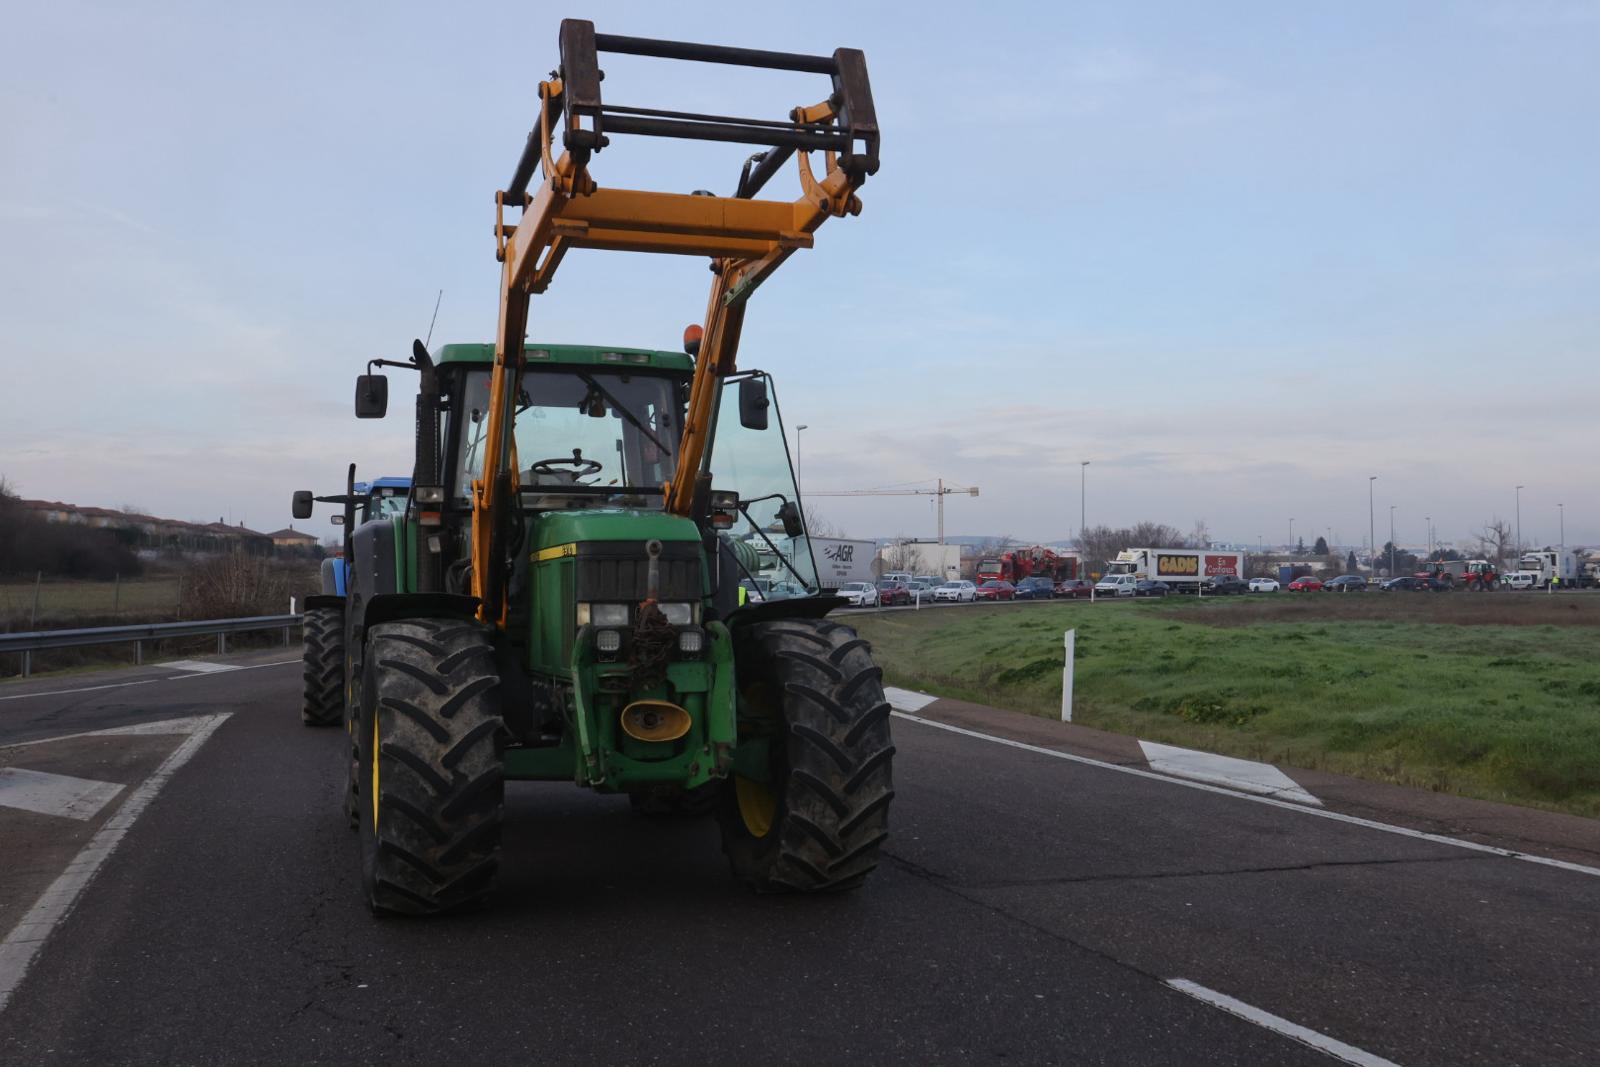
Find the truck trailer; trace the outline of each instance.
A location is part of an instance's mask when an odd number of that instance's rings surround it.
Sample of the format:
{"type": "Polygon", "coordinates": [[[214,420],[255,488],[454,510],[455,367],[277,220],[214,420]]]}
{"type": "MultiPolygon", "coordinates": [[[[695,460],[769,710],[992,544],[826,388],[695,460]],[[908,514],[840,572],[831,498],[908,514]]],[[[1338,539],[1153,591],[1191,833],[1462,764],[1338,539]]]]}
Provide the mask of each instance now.
{"type": "Polygon", "coordinates": [[[1221,576],[1243,577],[1244,554],[1240,552],[1226,552],[1198,549],[1133,548],[1120,551],[1115,560],[1108,562],[1106,575],[1131,574],[1140,579],[1160,580],[1178,592],[1197,592],[1205,579],[1221,576]]]}
{"type": "Polygon", "coordinates": [[[873,563],[877,547],[875,541],[803,536],[795,538],[778,540],[777,547],[788,560],[814,558],[816,581],[824,593],[830,593],[851,582],[874,582],[873,563]]]}
{"type": "Polygon", "coordinates": [[[1577,553],[1571,550],[1556,550],[1544,549],[1524,553],[1519,561],[1518,570],[1535,574],[1537,587],[1548,588],[1556,578],[1561,587],[1578,587],[1582,584],[1582,567],[1577,553]]]}

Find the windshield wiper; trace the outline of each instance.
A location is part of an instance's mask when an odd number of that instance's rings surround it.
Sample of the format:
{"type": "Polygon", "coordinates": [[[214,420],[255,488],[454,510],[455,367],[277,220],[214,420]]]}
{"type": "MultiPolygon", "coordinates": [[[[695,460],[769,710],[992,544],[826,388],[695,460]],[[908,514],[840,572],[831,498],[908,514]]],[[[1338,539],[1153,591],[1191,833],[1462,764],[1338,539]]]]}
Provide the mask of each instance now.
{"type": "Polygon", "coordinates": [[[666,455],[674,455],[675,451],[657,438],[631,410],[589,375],[580,370],[574,373],[591,388],[595,390],[617,411],[666,455]]]}

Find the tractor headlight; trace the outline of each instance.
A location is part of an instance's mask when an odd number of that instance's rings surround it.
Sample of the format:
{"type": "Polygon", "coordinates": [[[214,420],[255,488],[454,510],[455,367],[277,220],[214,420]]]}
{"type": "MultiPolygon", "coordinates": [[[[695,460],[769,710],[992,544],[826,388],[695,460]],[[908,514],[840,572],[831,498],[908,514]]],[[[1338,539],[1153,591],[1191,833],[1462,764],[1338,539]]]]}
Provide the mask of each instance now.
{"type": "Polygon", "coordinates": [[[586,625],[605,626],[627,626],[629,619],[629,609],[627,604],[603,603],[596,604],[578,603],[576,613],[576,624],[580,626],[586,625]]]}
{"type": "Polygon", "coordinates": [[[599,630],[595,635],[595,647],[598,652],[609,655],[617,653],[621,646],[621,635],[617,630],[599,630]]]}
{"type": "Polygon", "coordinates": [[[691,625],[695,620],[695,605],[687,602],[662,603],[657,606],[668,622],[676,626],[682,626],[691,625]]]}
{"type": "Polygon", "coordinates": [[[697,628],[687,628],[680,631],[678,637],[678,646],[680,653],[688,655],[696,655],[703,651],[705,640],[703,631],[697,628]]]}

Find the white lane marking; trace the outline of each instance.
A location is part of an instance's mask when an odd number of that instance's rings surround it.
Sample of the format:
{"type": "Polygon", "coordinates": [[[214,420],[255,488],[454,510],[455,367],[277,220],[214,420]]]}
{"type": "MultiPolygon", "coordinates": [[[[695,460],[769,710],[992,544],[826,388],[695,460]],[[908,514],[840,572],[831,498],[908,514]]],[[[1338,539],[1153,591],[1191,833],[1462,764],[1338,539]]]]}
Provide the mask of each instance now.
{"type": "Polygon", "coordinates": [[[918,711],[935,701],[936,697],[904,689],[886,686],[883,690],[886,699],[894,709],[909,712],[918,711]]]}
{"type": "MultiPolygon", "coordinates": [[[[191,678],[204,677],[202,674],[187,673],[176,675],[60,690],[48,690],[0,696],[0,701],[15,700],[98,691],[159,682],[183,680],[191,678]]],[[[230,668],[236,670],[248,670],[302,663],[301,658],[287,661],[275,661],[270,663],[242,665],[230,668]]],[[[157,667],[166,665],[157,663],[157,667]]]]}
{"type": "Polygon", "coordinates": [[[1249,792],[1320,806],[1322,802],[1273,765],[1173,746],[1139,740],[1140,744],[1150,768],[1167,774],[1224,785],[1249,792]]]}
{"type": "Polygon", "coordinates": [[[217,673],[241,669],[238,665],[216,663],[207,661],[191,660],[177,660],[161,664],[164,668],[200,673],[217,673]]]}
{"type": "Polygon", "coordinates": [[[201,715],[184,718],[171,719],[98,730],[81,732],[11,743],[0,743],[0,751],[87,737],[140,735],[177,735],[190,734],[204,724],[208,716],[201,715]]]}
{"type": "Polygon", "coordinates": [[[1345,1043],[1185,979],[1168,979],[1163,983],[1171,988],[1228,1013],[1312,1048],[1342,1062],[1363,1067],[1399,1067],[1394,1062],[1345,1043]]]}
{"type": "Polygon", "coordinates": [[[0,806],[42,814],[64,817],[85,821],[91,819],[125,787],[121,784],[11,767],[0,768],[0,806]]]}
{"type": "Polygon", "coordinates": [[[971,730],[904,712],[891,713],[896,717],[961,735],[1054,758],[1181,787],[1201,791],[1393,834],[1588,875],[1600,877],[1599,868],[1427,832],[1291,802],[1125,766],[971,730]]]}
{"type": "Polygon", "coordinates": [[[35,903],[0,944],[0,1013],[4,1010],[48,936],[66,918],[81,893],[115,849],[135,821],[175,772],[187,762],[231,713],[217,713],[188,737],[124,802],[35,903]]]}

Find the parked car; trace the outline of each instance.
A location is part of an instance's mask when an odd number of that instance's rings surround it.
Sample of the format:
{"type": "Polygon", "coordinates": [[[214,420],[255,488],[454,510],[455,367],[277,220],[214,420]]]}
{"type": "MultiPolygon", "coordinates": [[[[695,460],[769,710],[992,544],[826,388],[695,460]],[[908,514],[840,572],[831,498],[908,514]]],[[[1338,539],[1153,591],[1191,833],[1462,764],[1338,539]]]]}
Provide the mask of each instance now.
{"type": "Polygon", "coordinates": [[[809,596],[809,592],[805,587],[797,583],[785,581],[775,581],[769,583],[764,591],[766,600],[772,601],[809,596]]]}
{"type": "Polygon", "coordinates": [[[879,597],[880,604],[885,607],[908,604],[912,603],[912,595],[908,586],[902,581],[890,579],[880,579],[876,586],[879,597]]]}
{"type": "Polygon", "coordinates": [[[1539,576],[1533,572],[1523,571],[1517,571],[1501,575],[1499,581],[1500,587],[1514,590],[1535,588],[1539,580],[1539,576]]]}
{"type": "Polygon", "coordinates": [[[1381,587],[1385,591],[1399,591],[1438,592],[1448,591],[1450,587],[1443,582],[1431,577],[1421,576],[1400,576],[1384,582],[1381,587]]]}
{"type": "Polygon", "coordinates": [[[1097,595],[1126,596],[1131,596],[1135,595],[1138,580],[1133,574],[1117,574],[1104,576],[1095,584],[1094,589],[1097,595]]]}
{"type": "Polygon", "coordinates": [[[1011,582],[1003,580],[991,580],[983,583],[976,588],[977,599],[990,600],[1013,600],[1015,596],[1015,587],[1011,582]]]}
{"type": "Polygon", "coordinates": [[[1067,579],[1055,584],[1054,596],[1060,598],[1091,598],[1094,589],[1093,584],[1086,580],[1080,579],[1067,579]]]}
{"type": "Polygon", "coordinates": [[[931,603],[935,598],[935,592],[937,585],[920,580],[915,580],[907,585],[913,601],[919,604],[925,602],[931,603]]]}
{"type": "Polygon", "coordinates": [[[1321,591],[1324,583],[1319,579],[1309,574],[1295,579],[1289,583],[1288,590],[1293,591],[1321,591]]]}
{"type": "Polygon", "coordinates": [[[1048,599],[1054,596],[1054,583],[1050,578],[1036,576],[1024,578],[1015,585],[1014,599],[1048,599]]]}
{"type": "Polygon", "coordinates": [[[1250,593],[1267,592],[1275,593],[1280,591],[1280,584],[1276,579],[1261,577],[1249,580],[1248,584],[1250,593]]]}
{"type": "Polygon", "coordinates": [[[1324,591],[1348,592],[1355,591],[1364,591],[1367,587],[1367,580],[1362,575],[1346,574],[1335,577],[1324,583],[1322,587],[1324,591]]]}
{"type": "Polygon", "coordinates": [[[879,603],[878,591],[875,586],[867,582],[850,582],[844,584],[838,589],[837,594],[848,602],[851,607],[876,607],[879,603]]]}
{"type": "Polygon", "coordinates": [[[965,602],[974,602],[977,598],[976,587],[973,582],[965,580],[952,580],[944,583],[935,589],[934,596],[936,601],[965,602]]]}
{"type": "Polygon", "coordinates": [[[928,575],[916,575],[912,580],[913,583],[923,583],[930,587],[935,589],[942,585],[947,579],[938,576],[928,575]]]}
{"type": "Polygon", "coordinates": [[[1167,583],[1157,580],[1138,580],[1135,586],[1134,596],[1153,597],[1165,597],[1171,590],[1167,583]]]}
{"type": "Polygon", "coordinates": [[[1210,595],[1222,595],[1243,594],[1251,590],[1249,584],[1242,579],[1232,575],[1219,575],[1206,580],[1203,584],[1203,593],[1210,595]]]}

